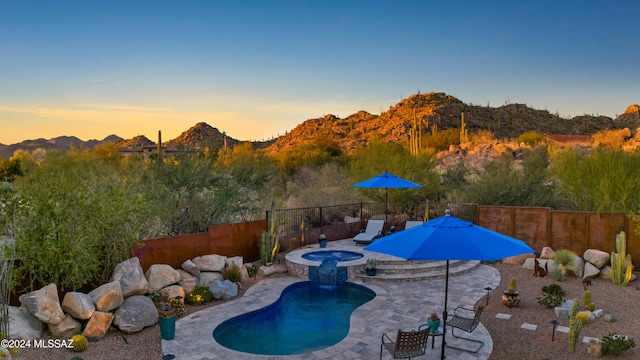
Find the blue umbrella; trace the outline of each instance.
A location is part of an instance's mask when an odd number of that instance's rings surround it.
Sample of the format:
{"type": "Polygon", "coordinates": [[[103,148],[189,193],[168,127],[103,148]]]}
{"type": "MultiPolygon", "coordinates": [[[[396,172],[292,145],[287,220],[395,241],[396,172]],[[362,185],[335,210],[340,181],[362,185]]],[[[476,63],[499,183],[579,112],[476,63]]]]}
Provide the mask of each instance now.
{"type": "MultiPolygon", "coordinates": [[[[448,209],[445,216],[428,221],[420,225],[380,238],[363,249],[366,250],[401,257],[407,260],[446,260],[445,295],[445,301],[443,315],[443,328],[446,329],[448,292],[449,260],[475,260],[494,261],[508,257],[523,254],[536,252],[522,241],[451,216],[448,209]]],[[[445,338],[443,333],[441,359],[444,359],[445,338]]]]}
{"type": "Polygon", "coordinates": [[[419,188],[422,186],[418,184],[389,173],[385,172],[381,174],[361,182],[352,185],[353,187],[366,188],[383,188],[386,190],[385,197],[385,216],[387,211],[388,197],[388,188],[419,188]]]}

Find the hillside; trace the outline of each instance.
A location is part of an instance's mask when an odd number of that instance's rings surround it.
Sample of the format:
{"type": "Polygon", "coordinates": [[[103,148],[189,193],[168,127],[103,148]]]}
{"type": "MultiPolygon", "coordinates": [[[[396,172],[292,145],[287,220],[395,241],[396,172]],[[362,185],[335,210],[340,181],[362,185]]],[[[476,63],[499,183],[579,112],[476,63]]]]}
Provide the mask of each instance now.
{"type": "Polygon", "coordinates": [[[497,108],[469,105],[452,96],[443,93],[413,94],[378,116],[361,111],[344,119],[331,115],[305,121],[285,135],[278,138],[268,150],[274,152],[288,149],[299,144],[312,142],[320,136],[332,136],[338,139],[343,149],[348,152],[378,136],[391,142],[408,142],[410,130],[415,117],[421,125],[423,134],[429,134],[436,125],[438,130],[460,128],[461,116],[463,112],[468,131],[488,130],[494,133],[496,138],[517,138],[520,134],[531,130],[543,133],[591,135],[601,130],[628,128],[634,132],[640,125],[640,113],[637,105],[633,105],[615,120],[605,116],[582,115],[567,120],[545,110],[532,109],[523,104],[509,104],[497,108]]]}
{"type": "MultiPolygon", "coordinates": [[[[485,130],[492,131],[497,139],[514,139],[524,132],[532,130],[541,133],[591,135],[601,130],[629,128],[634,135],[640,124],[640,106],[636,104],[630,105],[623,114],[614,119],[604,116],[581,115],[568,120],[545,110],[532,109],[524,104],[508,104],[500,107],[480,106],[465,103],[449,94],[432,92],[427,94],[414,94],[398,103],[378,116],[364,111],[360,111],[343,119],[332,115],[304,121],[286,134],[274,140],[263,142],[252,142],[254,149],[266,148],[268,152],[288,150],[297,145],[311,143],[320,139],[324,140],[331,139],[337,141],[343,150],[349,152],[377,137],[390,142],[406,143],[415,118],[419,123],[423,134],[430,134],[433,130],[460,129],[462,112],[469,133],[485,130]]],[[[86,146],[92,148],[103,142],[119,142],[122,147],[148,146],[157,144],[142,135],[125,141],[113,134],[101,141],[93,140],[84,142],[72,136],[64,136],[48,140],[42,139],[24,141],[18,144],[8,145],[0,145],[0,156],[8,158],[18,149],[32,151],[38,148],[57,149],[86,146]]],[[[223,147],[225,143],[230,147],[243,142],[227,136],[216,128],[201,122],[190,128],[174,139],[163,142],[163,146],[181,148],[223,147]]]]}

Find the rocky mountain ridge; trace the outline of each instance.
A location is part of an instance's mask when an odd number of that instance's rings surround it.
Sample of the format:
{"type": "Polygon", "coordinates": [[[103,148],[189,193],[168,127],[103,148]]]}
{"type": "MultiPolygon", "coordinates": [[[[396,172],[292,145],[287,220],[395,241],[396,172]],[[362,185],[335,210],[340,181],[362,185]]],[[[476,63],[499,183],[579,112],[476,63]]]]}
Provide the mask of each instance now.
{"type": "MultiPolygon", "coordinates": [[[[565,119],[546,110],[533,109],[524,104],[508,104],[496,108],[488,106],[479,106],[465,103],[450,95],[432,92],[427,94],[414,94],[398,103],[379,115],[371,114],[365,111],[360,111],[343,119],[332,115],[304,121],[286,134],[274,140],[263,142],[252,142],[254,148],[265,148],[268,152],[287,151],[298,145],[328,139],[336,141],[344,151],[349,152],[375,138],[381,138],[387,141],[407,143],[411,129],[416,122],[423,134],[430,134],[434,131],[460,128],[463,114],[466,127],[470,133],[485,130],[492,131],[497,139],[514,139],[526,131],[555,134],[577,134],[590,135],[602,130],[629,128],[634,133],[640,125],[640,106],[636,104],[630,105],[623,114],[613,119],[605,116],[583,115],[565,119]]],[[[74,136],[63,136],[48,140],[43,139],[27,140],[17,144],[7,145],[0,144],[0,156],[8,158],[18,149],[31,151],[40,148],[50,148],[61,149],[85,146],[92,148],[102,143],[109,142],[119,143],[122,147],[155,146],[155,142],[143,135],[125,140],[113,134],[102,140],[92,140],[84,142],[74,136]]],[[[165,147],[207,147],[234,146],[242,141],[230,137],[206,123],[198,123],[174,139],[162,143],[165,147]]]]}

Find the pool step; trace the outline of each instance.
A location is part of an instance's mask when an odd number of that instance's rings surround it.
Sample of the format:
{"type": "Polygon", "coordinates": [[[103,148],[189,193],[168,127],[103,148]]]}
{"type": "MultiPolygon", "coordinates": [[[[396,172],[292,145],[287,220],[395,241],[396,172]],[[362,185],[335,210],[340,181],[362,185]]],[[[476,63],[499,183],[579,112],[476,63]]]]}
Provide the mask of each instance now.
{"type": "MultiPolygon", "coordinates": [[[[446,275],[446,261],[383,261],[378,263],[377,268],[377,272],[375,276],[357,275],[357,278],[368,281],[420,281],[432,279],[443,279],[446,275]]],[[[481,261],[466,261],[456,260],[449,262],[449,276],[454,276],[463,274],[477,267],[481,261]]]]}

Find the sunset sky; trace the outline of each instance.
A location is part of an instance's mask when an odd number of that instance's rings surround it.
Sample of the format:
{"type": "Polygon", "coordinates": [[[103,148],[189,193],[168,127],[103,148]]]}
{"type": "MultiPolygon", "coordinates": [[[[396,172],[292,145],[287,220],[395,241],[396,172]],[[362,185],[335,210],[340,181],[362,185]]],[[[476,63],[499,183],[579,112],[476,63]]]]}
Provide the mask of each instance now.
{"type": "Polygon", "coordinates": [[[205,122],[239,140],[265,140],[285,133],[304,121],[330,113],[343,118],[363,109],[376,115],[414,93],[445,92],[468,104],[500,106],[507,102],[522,103],[567,117],[585,114],[616,116],[633,103],[640,103],[640,1],[544,1],[349,1],[278,1],[34,1],[0,0],[0,144],[11,144],[27,139],[74,135],[83,140],[100,139],[112,134],[127,138],[142,134],[154,140],[161,129],[164,140],[172,139],[199,122],[205,122]]]}

